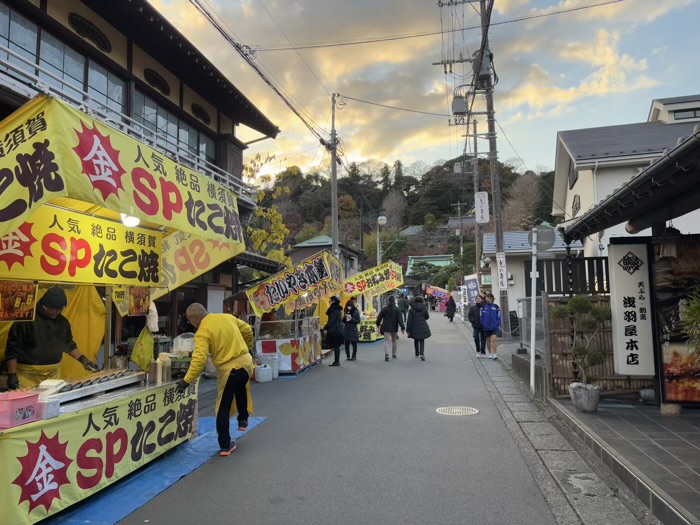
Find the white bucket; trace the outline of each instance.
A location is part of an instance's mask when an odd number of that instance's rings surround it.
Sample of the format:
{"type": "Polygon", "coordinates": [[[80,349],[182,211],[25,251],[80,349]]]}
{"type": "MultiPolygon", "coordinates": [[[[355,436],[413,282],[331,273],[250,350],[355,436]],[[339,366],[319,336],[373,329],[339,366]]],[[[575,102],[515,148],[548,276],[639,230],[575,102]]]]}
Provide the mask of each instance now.
{"type": "Polygon", "coordinates": [[[272,368],[269,366],[264,364],[259,366],[255,368],[255,378],[256,382],[262,383],[271,382],[273,379],[273,375],[272,368]]]}
{"type": "Polygon", "coordinates": [[[261,364],[265,364],[271,367],[272,371],[272,378],[275,379],[279,377],[280,359],[278,355],[272,354],[262,354],[260,357],[261,364]]]}

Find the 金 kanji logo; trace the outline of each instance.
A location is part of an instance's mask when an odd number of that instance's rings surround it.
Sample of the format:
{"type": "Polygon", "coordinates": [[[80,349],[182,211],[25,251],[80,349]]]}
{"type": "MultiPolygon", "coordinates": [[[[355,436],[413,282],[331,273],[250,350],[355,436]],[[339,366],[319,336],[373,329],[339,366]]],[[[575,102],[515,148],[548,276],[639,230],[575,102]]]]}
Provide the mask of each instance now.
{"type": "Polygon", "coordinates": [[[25,257],[31,257],[32,253],[32,246],[36,240],[32,234],[33,223],[24,223],[16,230],[7,234],[0,238],[0,260],[6,263],[9,271],[15,263],[24,266],[25,257]]]}
{"type": "Polygon", "coordinates": [[[53,438],[48,438],[43,431],[37,443],[26,442],[27,446],[27,455],[18,459],[22,466],[22,473],[12,482],[21,488],[20,504],[25,501],[29,501],[29,512],[40,506],[44,506],[48,513],[54,499],[60,499],[60,487],[64,484],[70,484],[67,473],[71,460],[66,456],[67,443],[60,443],[58,431],[53,438]]]}
{"type": "Polygon", "coordinates": [[[112,147],[110,137],[106,135],[101,135],[97,129],[96,125],[91,129],[86,127],[85,123],[81,121],[82,132],[76,131],[79,141],[78,147],[73,148],[82,161],[83,172],[90,180],[94,188],[100,192],[105,201],[111,193],[119,197],[118,191],[123,189],[121,178],[125,173],[119,162],[119,152],[112,147]]]}
{"type": "Polygon", "coordinates": [[[632,252],[630,251],[622,257],[618,263],[620,267],[631,275],[640,270],[644,263],[643,261],[632,252]]]}

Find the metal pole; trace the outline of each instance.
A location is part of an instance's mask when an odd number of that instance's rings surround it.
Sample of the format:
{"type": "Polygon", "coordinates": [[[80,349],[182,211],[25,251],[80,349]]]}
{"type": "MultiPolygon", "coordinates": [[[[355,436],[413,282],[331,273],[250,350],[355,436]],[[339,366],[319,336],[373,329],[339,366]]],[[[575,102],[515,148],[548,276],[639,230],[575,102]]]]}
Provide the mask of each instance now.
{"type": "MultiPolygon", "coordinates": [[[[477,122],[475,118],[473,121],[473,139],[474,143],[473,148],[473,180],[474,196],[479,190],[479,170],[477,153],[478,149],[477,142],[477,122]]],[[[475,247],[476,251],[475,270],[479,284],[481,282],[479,278],[480,269],[481,251],[480,224],[475,221],[475,247]]]]}
{"type": "Polygon", "coordinates": [[[332,238],[332,249],[333,255],[340,260],[339,243],[338,207],[337,169],[337,144],[335,124],[336,99],[337,93],[332,93],[332,117],[331,140],[331,192],[332,238]]]}
{"type": "Polygon", "coordinates": [[[112,318],[112,286],[105,286],[105,333],[103,343],[103,367],[107,370],[111,368],[110,358],[111,350],[111,344],[112,332],[111,328],[112,318]]]}
{"type": "Polygon", "coordinates": [[[360,271],[364,271],[364,261],[365,257],[364,248],[364,204],[361,200],[360,221],[360,271]]]}
{"type": "Polygon", "coordinates": [[[382,263],[381,244],[380,239],[380,231],[381,227],[379,223],[377,225],[377,266],[380,266],[382,263]]]}
{"type": "Polygon", "coordinates": [[[461,208],[461,202],[458,203],[459,227],[460,251],[460,265],[463,274],[465,273],[464,262],[463,234],[463,224],[461,208]]]}
{"type": "Polygon", "coordinates": [[[535,396],[535,385],[536,335],[536,308],[537,286],[537,279],[538,275],[537,268],[537,242],[538,230],[536,226],[532,229],[532,256],[531,287],[530,328],[530,392],[533,397],[535,396]]]}
{"type": "MultiPolygon", "coordinates": [[[[495,124],[495,118],[493,98],[493,82],[489,78],[485,95],[486,100],[489,143],[490,171],[492,187],[496,250],[497,254],[504,253],[504,246],[502,216],[502,208],[500,186],[500,180],[497,165],[497,150],[495,124]]],[[[504,332],[510,335],[510,315],[508,301],[508,286],[502,288],[499,286],[501,310],[504,314],[502,318],[504,332]]],[[[480,0],[480,8],[484,46],[483,53],[489,53],[486,0],[480,0]]],[[[502,256],[503,268],[499,268],[499,273],[507,275],[504,256],[502,256]]]]}

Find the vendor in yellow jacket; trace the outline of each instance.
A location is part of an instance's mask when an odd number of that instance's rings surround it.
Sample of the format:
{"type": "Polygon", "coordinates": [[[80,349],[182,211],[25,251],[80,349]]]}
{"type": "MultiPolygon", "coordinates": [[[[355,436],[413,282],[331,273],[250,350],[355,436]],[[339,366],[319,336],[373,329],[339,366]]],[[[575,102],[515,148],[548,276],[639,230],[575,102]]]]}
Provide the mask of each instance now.
{"type": "Polygon", "coordinates": [[[229,429],[230,419],[237,410],[238,430],[243,431],[247,430],[249,413],[252,414],[252,398],[249,391],[249,380],[253,373],[255,365],[250,351],[254,343],[254,335],[251,326],[230,314],[210,314],[200,303],[193,303],[186,310],[186,318],[197,330],[195,337],[195,347],[190,366],[184,378],[178,382],[177,389],[184,392],[189,385],[196,381],[204,370],[209,354],[217,370],[218,382],[218,395],[216,411],[216,426],[221,456],[229,456],[236,448],[236,443],[231,439],[229,429]]]}

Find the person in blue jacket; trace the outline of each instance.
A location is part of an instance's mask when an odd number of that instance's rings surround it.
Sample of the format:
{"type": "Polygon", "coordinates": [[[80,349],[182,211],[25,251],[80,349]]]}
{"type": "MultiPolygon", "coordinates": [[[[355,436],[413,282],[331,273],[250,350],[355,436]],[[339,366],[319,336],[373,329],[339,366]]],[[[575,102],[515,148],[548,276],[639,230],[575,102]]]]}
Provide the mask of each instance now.
{"type": "Polygon", "coordinates": [[[488,355],[488,359],[498,359],[497,354],[497,338],[501,328],[501,309],[494,303],[495,299],[493,294],[490,293],[486,295],[486,303],[482,308],[480,317],[484,335],[487,341],[488,355]]]}

